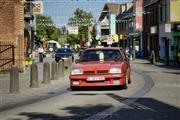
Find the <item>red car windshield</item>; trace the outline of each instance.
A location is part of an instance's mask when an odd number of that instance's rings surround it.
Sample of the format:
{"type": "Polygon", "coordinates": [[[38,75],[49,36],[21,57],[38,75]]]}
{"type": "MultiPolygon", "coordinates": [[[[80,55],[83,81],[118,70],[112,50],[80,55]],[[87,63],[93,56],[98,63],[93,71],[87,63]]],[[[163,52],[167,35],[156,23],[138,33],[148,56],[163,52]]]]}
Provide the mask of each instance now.
{"type": "Polygon", "coordinates": [[[96,50],[89,50],[85,51],[81,57],[80,58],[80,62],[95,61],[121,61],[122,59],[121,55],[119,50],[109,50],[105,49],[99,50],[100,49],[96,50]]]}

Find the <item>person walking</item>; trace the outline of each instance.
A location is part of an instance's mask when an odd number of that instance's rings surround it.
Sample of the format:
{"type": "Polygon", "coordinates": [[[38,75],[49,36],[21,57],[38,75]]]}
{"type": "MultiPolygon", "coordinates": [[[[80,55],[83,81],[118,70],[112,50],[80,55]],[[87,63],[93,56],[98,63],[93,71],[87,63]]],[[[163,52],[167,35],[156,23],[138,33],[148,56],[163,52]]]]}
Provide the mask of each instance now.
{"type": "Polygon", "coordinates": [[[39,49],[38,47],[39,58],[39,62],[43,62],[43,56],[44,50],[42,45],[40,45],[39,49]]]}
{"type": "Polygon", "coordinates": [[[126,47],[125,52],[127,57],[129,58],[130,56],[130,51],[128,47],[126,47]]]}

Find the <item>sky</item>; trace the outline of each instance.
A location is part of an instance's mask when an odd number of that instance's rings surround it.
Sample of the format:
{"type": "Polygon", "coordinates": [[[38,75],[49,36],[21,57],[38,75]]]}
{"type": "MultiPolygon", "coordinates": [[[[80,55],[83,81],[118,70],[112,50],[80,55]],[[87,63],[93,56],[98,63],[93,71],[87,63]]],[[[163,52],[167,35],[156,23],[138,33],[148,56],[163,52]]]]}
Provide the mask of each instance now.
{"type": "Polygon", "coordinates": [[[132,0],[40,0],[43,1],[43,15],[51,16],[51,17],[53,21],[56,25],[56,26],[60,27],[61,26],[65,26],[67,24],[68,18],[73,16],[74,11],[78,8],[80,8],[88,12],[91,12],[97,21],[103,8],[105,3],[109,2],[112,3],[112,2],[117,3],[121,3],[132,2],[132,0]]]}

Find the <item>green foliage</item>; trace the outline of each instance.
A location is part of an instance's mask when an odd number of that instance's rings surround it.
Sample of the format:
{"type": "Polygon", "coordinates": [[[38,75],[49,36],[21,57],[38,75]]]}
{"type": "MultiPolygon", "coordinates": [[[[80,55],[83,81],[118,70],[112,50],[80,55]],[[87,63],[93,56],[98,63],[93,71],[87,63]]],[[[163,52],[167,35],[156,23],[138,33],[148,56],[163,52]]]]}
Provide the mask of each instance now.
{"type": "Polygon", "coordinates": [[[82,39],[86,41],[88,40],[88,26],[79,26],[79,33],[80,39],[82,39]]]}
{"type": "Polygon", "coordinates": [[[98,41],[96,39],[96,31],[97,33],[95,26],[93,26],[93,28],[91,32],[92,38],[92,44],[95,45],[96,45],[98,41]]]}
{"type": "Polygon", "coordinates": [[[68,35],[67,38],[67,42],[71,44],[71,45],[75,43],[79,44],[80,42],[79,35],[75,35],[71,34],[72,35],[68,35]]]}
{"type": "Polygon", "coordinates": [[[68,25],[71,26],[79,26],[78,31],[78,35],[68,35],[67,38],[68,42],[71,43],[75,43],[79,44],[80,43],[80,39],[81,40],[87,41],[88,39],[88,25],[92,24],[91,23],[91,21],[93,17],[91,13],[89,12],[87,12],[81,9],[77,8],[74,13],[74,17],[69,18],[68,21],[68,25]]]}
{"type": "Polygon", "coordinates": [[[46,16],[38,15],[36,16],[37,32],[37,36],[41,36],[45,41],[52,40],[58,41],[58,40],[60,37],[60,29],[59,29],[54,26],[53,27],[53,22],[51,18],[46,16]]]}

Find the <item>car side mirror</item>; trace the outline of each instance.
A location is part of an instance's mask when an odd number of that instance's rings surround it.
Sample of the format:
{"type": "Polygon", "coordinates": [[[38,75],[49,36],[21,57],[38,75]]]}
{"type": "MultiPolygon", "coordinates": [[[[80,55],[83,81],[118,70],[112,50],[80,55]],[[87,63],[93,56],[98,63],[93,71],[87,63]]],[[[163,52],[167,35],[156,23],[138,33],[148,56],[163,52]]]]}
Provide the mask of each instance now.
{"type": "Polygon", "coordinates": [[[76,58],[75,63],[78,63],[79,61],[79,59],[77,59],[76,58]]]}

